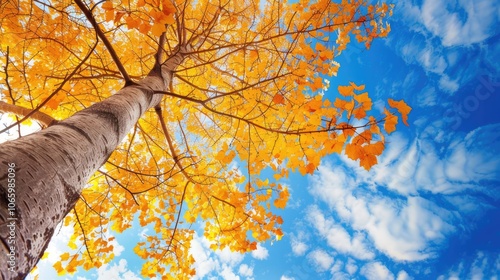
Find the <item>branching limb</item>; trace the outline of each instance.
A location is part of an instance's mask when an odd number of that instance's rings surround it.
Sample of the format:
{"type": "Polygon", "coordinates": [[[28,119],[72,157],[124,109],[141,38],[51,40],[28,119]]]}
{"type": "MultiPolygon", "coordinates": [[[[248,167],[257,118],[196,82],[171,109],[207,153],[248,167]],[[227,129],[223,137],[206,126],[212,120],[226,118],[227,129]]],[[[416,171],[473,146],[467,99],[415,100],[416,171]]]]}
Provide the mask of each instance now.
{"type": "Polygon", "coordinates": [[[110,41],[108,40],[103,31],[99,26],[92,13],[81,0],[75,0],[75,2],[82,11],[91,24],[94,28],[98,36],[102,41],[106,47],[112,58],[114,62],[118,68],[124,79],[126,84],[125,85],[129,85],[134,84],[133,80],[130,77],[126,70],[119,58],[110,41]]]}
{"type": "Polygon", "coordinates": [[[196,183],[186,171],[181,162],[179,156],[178,156],[176,151],[171,137],[166,126],[162,113],[161,107],[156,105],[155,109],[155,113],[156,112],[159,118],[163,132],[167,141],[172,157],[175,163],[180,169],[182,173],[190,183],[196,184],[196,183]]]}

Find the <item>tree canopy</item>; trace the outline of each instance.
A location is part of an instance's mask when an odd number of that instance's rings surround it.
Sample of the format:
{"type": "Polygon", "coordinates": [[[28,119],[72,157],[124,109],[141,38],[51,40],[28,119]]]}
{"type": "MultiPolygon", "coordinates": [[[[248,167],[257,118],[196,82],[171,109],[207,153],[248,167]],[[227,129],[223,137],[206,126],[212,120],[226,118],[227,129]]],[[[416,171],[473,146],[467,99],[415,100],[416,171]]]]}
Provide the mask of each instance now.
{"type": "Polygon", "coordinates": [[[88,269],[100,266],[114,258],[110,232],[122,232],[137,223],[154,229],[145,240],[137,243],[134,252],[146,261],[141,272],[145,277],[162,276],[168,280],[195,274],[189,252],[194,222],[204,226],[204,235],[216,250],[227,247],[234,251],[247,252],[256,249],[258,242],[283,237],[280,227],[284,220],[272,211],[286,206],[290,191],[279,181],[290,173],[312,174],[324,156],[342,152],[366,169],[374,165],[385,148],[384,136],[395,130],[399,114],[405,125],[411,108],[402,101],[388,99],[388,108],[375,108],[364,87],[353,82],[338,87],[339,96],[330,101],[321,94],[328,88],[330,77],[335,76],[340,66],[335,60],[354,40],[369,48],[373,39],[386,36],[391,29],[385,20],[393,8],[385,3],[374,5],[358,0],[335,2],[328,0],[288,2],[284,1],[130,0],[84,1],[31,0],[1,2],[0,36],[1,66],[4,76],[0,84],[3,102],[0,108],[12,116],[13,126],[38,122],[44,128],[112,95],[123,87],[133,85],[178,54],[183,55],[182,63],[173,67],[173,80],[168,85],[169,90],[154,92],[163,96],[160,106],[146,112],[121,144],[89,181],[74,209],[64,219],[64,225],[74,227],[74,233],[69,244],[70,252],[63,253],[54,267],[61,274],[75,272],[78,267],[88,269]],[[266,169],[274,175],[265,179],[260,174],[266,169]]]}

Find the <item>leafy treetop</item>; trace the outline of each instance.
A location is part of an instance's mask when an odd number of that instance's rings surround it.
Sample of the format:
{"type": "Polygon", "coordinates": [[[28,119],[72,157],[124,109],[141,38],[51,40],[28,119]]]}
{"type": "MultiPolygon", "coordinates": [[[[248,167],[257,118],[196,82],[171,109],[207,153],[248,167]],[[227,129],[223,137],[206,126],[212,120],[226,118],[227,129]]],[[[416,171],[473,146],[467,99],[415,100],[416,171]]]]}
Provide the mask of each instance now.
{"type": "Polygon", "coordinates": [[[368,170],[385,148],[384,135],[393,132],[398,121],[395,111],[399,112],[406,125],[410,108],[402,101],[389,100],[389,109],[383,109],[383,116],[370,115],[373,103],[363,87],[352,83],[338,87],[339,96],[334,100],[325,99],[320,93],[328,88],[327,78],[336,75],[340,65],[335,60],[354,39],[369,48],[374,38],[385,37],[391,29],[383,20],[392,12],[388,4],[370,5],[365,1],[354,0],[335,3],[329,0],[287,2],[283,1],[132,0],[82,1],[33,0],[29,1],[8,1],[1,4],[0,49],[6,59],[2,61],[5,77],[0,86],[8,103],[44,113],[61,120],[123,88],[123,81],[137,81],[149,73],[156,63],[168,64],[171,56],[181,52],[185,60],[175,68],[169,91],[155,93],[165,95],[156,111],[148,111],[108,160],[93,177],[74,209],[65,219],[64,224],[75,228],[69,244],[70,251],[63,253],[54,267],[61,274],[75,272],[78,267],[90,269],[108,262],[114,257],[110,231],[121,232],[137,223],[151,229],[145,239],[137,244],[134,251],[145,260],[141,274],[146,277],[161,276],[166,279],[177,279],[194,275],[193,258],[189,252],[194,223],[204,226],[204,234],[214,249],[228,247],[234,251],[245,252],[256,249],[258,242],[282,238],[281,219],[272,209],[285,207],[289,194],[287,187],[279,182],[292,171],[311,175],[325,155],[342,152],[368,170]],[[274,177],[262,179],[258,176],[264,169],[273,171],[274,177]],[[158,62],[159,54],[165,54],[166,59],[158,62]]]}

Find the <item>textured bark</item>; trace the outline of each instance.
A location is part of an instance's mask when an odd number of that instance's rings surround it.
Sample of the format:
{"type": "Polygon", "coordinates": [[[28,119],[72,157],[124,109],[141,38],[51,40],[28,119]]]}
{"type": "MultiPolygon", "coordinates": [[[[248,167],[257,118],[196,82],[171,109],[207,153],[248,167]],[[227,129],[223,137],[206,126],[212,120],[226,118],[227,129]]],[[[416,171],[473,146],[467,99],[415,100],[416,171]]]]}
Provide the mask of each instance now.
{"type": "Polygon", "coordinates": [[[148,76],[136,85],[127,86],[109,98],[39,132],[0,145],[0,272],[2,279],[23,279],[36,264],[42,255],[52,236],[55,228],[76,203],[83,188],[91,175],[101,166],[146,110],[155,106],[161,101],[162,94],[155,95],[152,91],[166,91],[171,78],[172,71],[182,60],[182,56],[178,54],[170,59],[162,68],[162,74],[148,76]],[[12,206],[12,193],[15,193],[15,209],[9,209],[9,202],[12,206]],[[9,171],[9,165],[15,164],[15,172],[9,171]],[[14,268],[10,268],[12,264],[11,259],[15,262],[14,268]],[[16,180],[12,186],[12,178],[16,180]]]}

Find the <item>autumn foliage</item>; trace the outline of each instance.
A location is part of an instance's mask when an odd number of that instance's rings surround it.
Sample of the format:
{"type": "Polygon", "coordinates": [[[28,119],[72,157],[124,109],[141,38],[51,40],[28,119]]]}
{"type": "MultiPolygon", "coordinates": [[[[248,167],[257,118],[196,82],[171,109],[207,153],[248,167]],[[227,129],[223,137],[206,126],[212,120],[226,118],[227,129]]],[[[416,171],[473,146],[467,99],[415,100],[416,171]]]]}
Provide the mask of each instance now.
{"type": "Polygon", "coordinates": [[[354,0],[335,3],[329,0],[287,2],[283,1],[129,0],[85,1],[34,1],[9,1],[1,3],[0,38],[4,78],[1,82],[2,100],[15,105],[45,113],[56,119],[63,119],[111,95],[129,82],[140,80],[154,69],[156,63],[167,64],[170,56],[182,51],[185,60],[176,67],[169,91],[154,93],[164,95],[160,108],[147,112],[107,161],[91,179],[73,210],[64,220],[64,225],[74,227],[74,233],[69,244],[70,251],[61,255],[54,267],[61,274],[75,272],[78,266],[88,270],[113,260],[112,233],[121,232],[133,226],[148,227],[147,237],[136,244],[134,252],[145,260],[141,274],[146,277],[161,276],[165,279],[181,279],[195,273],[189,250],[195,227],[201,226],[213,249],[229,248],[235,251],[246,252],[256,249],[257,242],[281,238],[283,220],[272,210],[285,207],[290,191],[279,181],[293,172],[312,174],[326,155],[342,152],[368,170],[375,164],[385,148],[384,136],[394,131],[399,117],[406,124],[411,108],[402,101],[388,100],[388,108],[374,108],[372,100],[362,86],[354,83],[338,86],[338,96],[333,100],[325,99],[321,93],[328,89],[327,79],[336,75],[340,65],[334,60],[355,40],[369,48],[374,38],[386,36],[391,29],[383,20],[392,13],[388,4],[370,5],[364,1],[354,0]],[[269,179],[259,176],[265,169],[274,173],[269,179]],[[158,53],[164,54],[165,59],[158,61],[158,53]]]}

